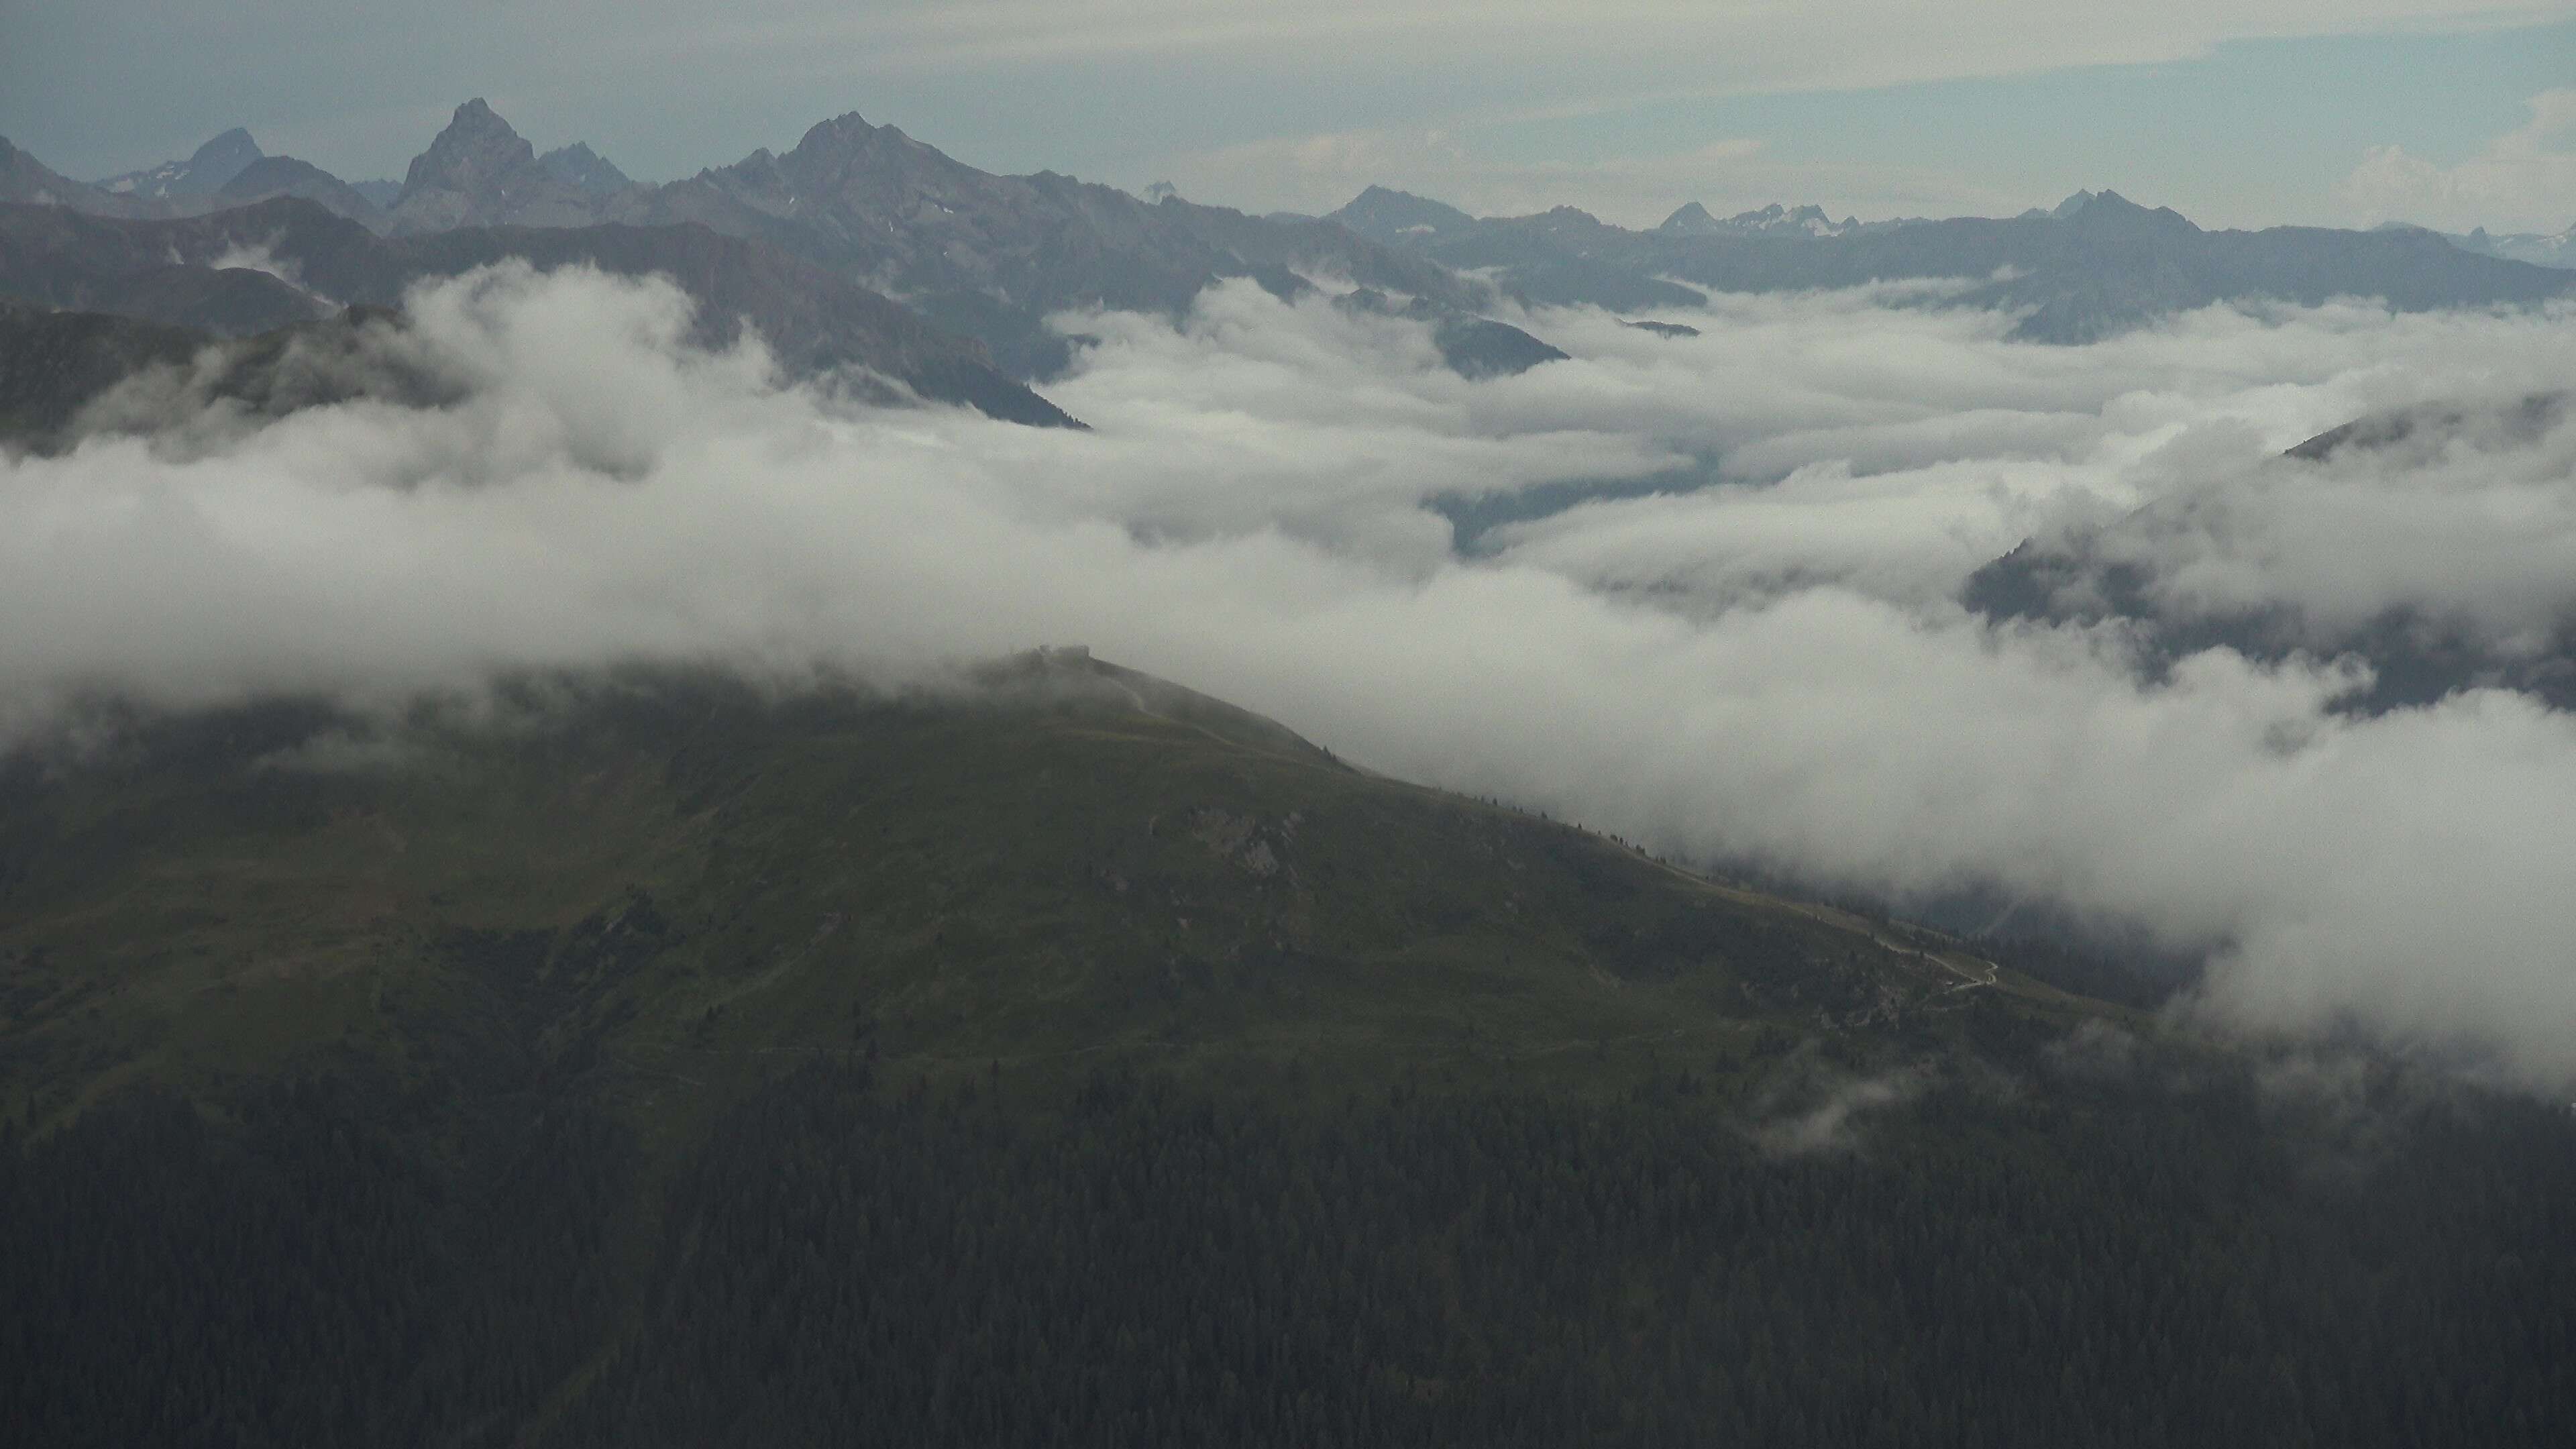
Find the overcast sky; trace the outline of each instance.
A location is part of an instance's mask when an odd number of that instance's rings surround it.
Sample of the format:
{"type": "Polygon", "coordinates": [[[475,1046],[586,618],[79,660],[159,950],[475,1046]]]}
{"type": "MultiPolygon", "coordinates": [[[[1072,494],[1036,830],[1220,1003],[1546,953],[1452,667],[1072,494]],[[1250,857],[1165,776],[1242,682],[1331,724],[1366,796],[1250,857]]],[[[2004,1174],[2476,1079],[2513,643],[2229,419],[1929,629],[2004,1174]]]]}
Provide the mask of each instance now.
{"type": "Polygon", "coordinates": [[[0,132],[57,169],[88,180],[184,154],[217,130],[247,124],[268,151],[301,156],[351,179],[398,175],[461,99],[483,94],[541,148],[583,138],[638,177],[661,180],[793,142],[812,121],[855,109],[991,170],[1054,169],[1133,188],[1168,177],[1189,197],[1252,208],[1329,209],[1372,180],[1421,191],[1488,213],[1571,203],[1638,225],[1696,198],[1722,213],[1779,199],[1868,216],[2007,212],[2104,185],[2213,225],[2422,223],[2555,232],[2576,221],[2576,0],[2192,0],[2068,5],[2061,0],[1843,0],[1798,4],[1695,0],[1318,0],[731,0],[467,0],[433,7],[382,0],[240,0],[221,6],[154,0],[0,0],[0,132]]]}

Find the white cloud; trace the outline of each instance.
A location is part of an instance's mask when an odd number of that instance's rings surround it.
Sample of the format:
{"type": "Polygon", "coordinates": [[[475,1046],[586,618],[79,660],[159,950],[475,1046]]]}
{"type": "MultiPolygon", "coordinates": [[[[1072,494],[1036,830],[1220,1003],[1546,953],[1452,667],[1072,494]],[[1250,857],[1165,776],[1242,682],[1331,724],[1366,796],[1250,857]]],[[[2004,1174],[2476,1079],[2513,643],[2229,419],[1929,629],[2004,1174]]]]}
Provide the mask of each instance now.
{"type": "MultiPolygon", "coordinates": [[[[895,671],[1068,640],[1271,714],[1346,755],[1405,776],[1523,801],[1680,854],[1754,856],[1810,877],[1904,893],[1986,882],[2225,950],[2210,999],[2233,1019],[2305,1027],[2350,1013],[2405,1035],[2485,1046],[2539,1080],[2576,1075],[2576,975],[2566,956],[2563,902],[2576,896],[2576,720],[2496,691],[2368,719],[2333,712],[2357,666],[2200,655],[2144,684],[2120,628],[1990,628],[1949,601],[1947,586],[2046,520],[2109,516],[2225,478],[2273,486],[2277,448],[2375,405],[2515,391],[2571,370],[2576,331],[2559,315],[2394,317],[2361,308],[2198,316],[2087,348],[2022,347],[1990,316],[1879,307],[1870,295],[1722,299],[1675,342],[1572,311],[1529,319],[1577,359],[1478,384],[1440,370],[1419,328],[1221,287],[1183,330],[1128,317],[1084,320],[1103,339],[1056,395],[1097,432],[1020,429],[952,411],[856,412],[771,386],[756,352],[708,359],[682,349],[676,295],[591,276],[500,273],[423,293],[417,342],[481,390],[443,411],[351,404],[175,448],[97,437],[69,457],[0,463],[0,722],[39,729],[72,693],[109,687],[175,706],[288,687],[384,693],[472,681],[491,669],[657,656],[895,671]],[[1731,482],[1684,498],[1596,505],[1508,534],[1495,557],[1461,561],[1423,501],[1437,493],[1689,468],[1731,482]]],[[[2473,504],[2438,547],[2461,574],[2576,492],[2552,436],[2417,476],[2333,463],[2314,471],[2355,496],[2447,500],[2483,469],[2521,510],[2473,504]]],[[[2413,587],[2368,548],[2333,590],[2413,587]]],[[[2320,587],[2249,548],[2242,557],[2277,590],[2320,587]]]]}
{"type": "Polygon", "coordinates": [[[2475,154],[2449,167],[2417,157],[2395,145],[2372,147],[2341,186],[2344,199],[2356,209],[2365,225],[2395,219],[2460,232],[2483,226],[2494,233],[2559,233],[2576,224],[2576,88],[2561,88],[2530,98],[2530,118],[2524,125],[2489,142],[2475,154]]]}

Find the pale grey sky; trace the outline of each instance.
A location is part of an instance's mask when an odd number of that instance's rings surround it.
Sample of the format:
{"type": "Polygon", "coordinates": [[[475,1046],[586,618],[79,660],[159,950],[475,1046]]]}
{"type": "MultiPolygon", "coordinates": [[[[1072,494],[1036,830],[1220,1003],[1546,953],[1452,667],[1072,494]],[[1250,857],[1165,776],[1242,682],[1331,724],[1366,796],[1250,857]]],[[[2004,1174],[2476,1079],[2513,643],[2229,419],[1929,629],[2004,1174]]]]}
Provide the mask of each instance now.
{"type": "Polygon", "coordinates": [[[1845,0],[1808,4],[1402,0],[872,0],[622,0],[422,7],[379,0],[245,0],[221,7],[156,0],[0,1],[0,132],[62,171],[92,178],[183,154],[228,125],[351,178],[396,175],[462,98],[482,94],[542,147],[584,138],[636,175],[660,179],[789,144],[815,119],[855,109],[993,170],[1052,168],[1131,187],[1169,177],[1192,197],[1255,208],[1327,209],[1372,180],[1428,192],[1484,212],[1569,202],[1633,224],[1696,198],[1722,210],[1779,199],[1870,215],[2010,210],[2106,184],[2212,224],[2421,222],[2557,231],[2576,214],[2576,0],[2185,0],[2069,6],[2054,0],[1845,0]]]}

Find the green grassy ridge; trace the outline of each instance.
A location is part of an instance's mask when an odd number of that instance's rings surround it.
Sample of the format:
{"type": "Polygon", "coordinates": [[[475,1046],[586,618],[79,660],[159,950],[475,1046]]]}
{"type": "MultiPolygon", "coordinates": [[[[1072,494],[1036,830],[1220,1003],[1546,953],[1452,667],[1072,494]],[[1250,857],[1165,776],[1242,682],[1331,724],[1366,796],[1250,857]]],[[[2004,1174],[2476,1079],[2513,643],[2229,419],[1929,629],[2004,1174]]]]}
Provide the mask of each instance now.
{"type": "Polygon", "coordinates": [[[0,1439],[44,1444],[1505,1443],[2431,1443],[2552,1443],[2568,1400],[2571,1139],[2562,1113],[2369,1069],[2358,1096],[2272,1088],[2260,1057],[2161,1032],[2067,1037],[2073,1022],[2137,1016],[2020,981],[1931,932],[1694,877],[1580,830],[1349,768],[1273,723],[1108,665],[1059,654],[1011,661],[962,688],[902,697],[668,673],[521,682],[480,710],[421,709],[393,726],[298,702],[123,722],[87,747],[0,760],[0,1236],[45,1248],[1,1258],[0,1439]]]}
{"type": "Polygon", "coordinates": [[[1963,990],[1982,967],[1953,942],[1691,876],[1593,834],[1350,768],[1271,721],[1088,657],[1056,652],[993,666],[959,692],[885,697],[835,685],[779,694],[718,676],[667,672],[528,684],[481,722],[427,712],[394,726],[292,701],[160,721],[129,721],[114,748],[16,759],[0,790],[0,1112],[51,1125],[119,1087],[148,1081],[219,1096],[227,1084],[333,1063],[582,1095],[682,1134],[739,1089],[807,1058],[865,1059],[887,1080],[998,1074],[1043,1089],[1121,1065],[1258,1090],[1414,1078],[1588,1089],[1654,1071],[1714,1068],[1819,1032],[1864,1055],[1926,1050],[1980,1015],[2041,1031],[2103,1008],[2016,980],[1963,990]]]}

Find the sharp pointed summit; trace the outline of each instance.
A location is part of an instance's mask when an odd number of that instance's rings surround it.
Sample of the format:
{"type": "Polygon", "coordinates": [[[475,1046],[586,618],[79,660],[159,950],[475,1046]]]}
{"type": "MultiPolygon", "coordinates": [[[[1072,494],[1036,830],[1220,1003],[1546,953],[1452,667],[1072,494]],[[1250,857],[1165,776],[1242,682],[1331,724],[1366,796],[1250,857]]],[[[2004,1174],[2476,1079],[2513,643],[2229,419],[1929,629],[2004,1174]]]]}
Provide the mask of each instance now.
{"type": "Polygon", "coordinates": [[[534,166],[534,148],[478,96],[458,108],[450,123],[410,165],[400,206],[431,190],[470,192],[521,167],[534,166]]]}
{"type": "Polygon", "coordinates": [[[458,107],[450,123],[410,165],[401,194],[389,212],[396,231],[405,234],[452,229],[459,226],[510,224],[546,226],[578,225],[593,220],[590,193],[580,185],[563,179],[538,162],[534,148],[479,96],[458,107]]]}

